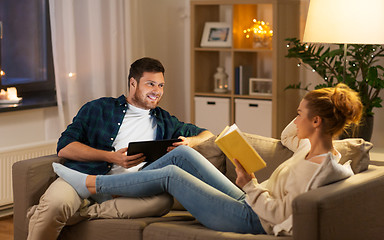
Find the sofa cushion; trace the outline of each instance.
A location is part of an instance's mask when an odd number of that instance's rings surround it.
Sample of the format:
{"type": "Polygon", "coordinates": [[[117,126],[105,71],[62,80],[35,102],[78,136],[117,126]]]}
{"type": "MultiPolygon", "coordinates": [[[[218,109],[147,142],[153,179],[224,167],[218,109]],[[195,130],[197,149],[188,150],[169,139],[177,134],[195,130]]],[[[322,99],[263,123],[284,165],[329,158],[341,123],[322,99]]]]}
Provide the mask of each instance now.
{"type": "Polygon", "coordinates": [[[211,162],[217,169],[223,173],[225,173],[226,169],[225,156],[224,154],[216,144],[215,142],[216,136],[213,136],[207,140],[193,147],[196,150],[211,162]]]}
{"type": "Polygon", "coordinates": [[[351,165],[352,170],[355,174],[363,171],[367,170],[370,162],[369,150],[373,147],[373,144],[362,139],[358,138],[347,138],[349,139],[337,140],[334,141],[334,147],[340,152],[342,156],[339,162],[343,164],[349,160],[352,160],[351,165]]]}
{"type": "Polygon", "coordinates": [[[59,238],[63,240],[68,239],[96,240],[111,239],[118,239],[143,240],[143,230],[152,223],[158,222],[177,221],[187,222],[195,219],[191,214],[185,211],[172,211],[163,217],[151,217],[132,219],[104,219],[86,220],[72,226],[66,226],[62,231],[59,238]]]}
{"type": "Polygon", "coordinates": [[[190,221],[186,222],[170,222],[154,223],[145,228],[143,235],[143,240],[173,240],[178,239],[189,240],[215,240],[219,239],[234,240],[292,240],[292,237],[277,237],[270,235],[265,235],[261,234],[257,235],[251,234],[242,234],[230,232],[222,232],[209,229],[200,224],[198,221],[190,221]]]}

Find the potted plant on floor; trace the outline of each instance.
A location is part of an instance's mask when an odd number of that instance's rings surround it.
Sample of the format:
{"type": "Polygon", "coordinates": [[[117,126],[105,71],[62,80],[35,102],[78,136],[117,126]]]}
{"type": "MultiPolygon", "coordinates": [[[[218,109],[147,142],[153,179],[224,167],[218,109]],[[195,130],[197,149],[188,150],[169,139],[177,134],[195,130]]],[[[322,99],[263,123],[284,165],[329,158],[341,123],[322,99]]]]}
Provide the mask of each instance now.
{"type": "MultiPolygon", "coordinates": [[[[346,51],[347,61],[344,63],[344,45],[341,44],[328,46],[322,45],[302,43],[296,38],[286,38],[288,50],[287,58],[295,58],[299,60],[298,66],[304,65],[320,75],[323,80],[323,82],[313,87],[316,89],[327,87],[332,87],[341,82],[358,92],[364,107],[364,112],[362,122],[356,132],[351,130],[343,137],[361,137],[370,142],[373,126],[373,109],[382,107],[381,103],[382,99],[379,95],[380,91],[384,88],[384,67],[378,64],[379,59],[384,57],[384,48],[380,45],[371,45],[351,44],[347,45],[346,51]]],[[[308,90],[309,85],[304,86],[301,83],[287,86],[287,89],[299,89],[308,90]]]]}

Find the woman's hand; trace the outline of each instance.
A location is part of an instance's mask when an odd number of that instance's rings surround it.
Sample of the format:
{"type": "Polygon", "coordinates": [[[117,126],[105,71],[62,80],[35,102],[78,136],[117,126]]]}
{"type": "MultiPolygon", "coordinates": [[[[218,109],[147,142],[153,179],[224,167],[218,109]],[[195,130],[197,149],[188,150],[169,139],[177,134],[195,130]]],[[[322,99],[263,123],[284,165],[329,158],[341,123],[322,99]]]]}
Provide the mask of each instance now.
{"type": "Polygon", "coordinates": [[[236,168],[235,170],[237,175],[236,182],[237,185],[241,188],[243,188],[248,182],[252,180],[252,178],[256,178],[255,177],[253,173],[249,174],[246,171],[243,167],[238,161],[237,159],[234,159],[235,164],[236,168]]]}

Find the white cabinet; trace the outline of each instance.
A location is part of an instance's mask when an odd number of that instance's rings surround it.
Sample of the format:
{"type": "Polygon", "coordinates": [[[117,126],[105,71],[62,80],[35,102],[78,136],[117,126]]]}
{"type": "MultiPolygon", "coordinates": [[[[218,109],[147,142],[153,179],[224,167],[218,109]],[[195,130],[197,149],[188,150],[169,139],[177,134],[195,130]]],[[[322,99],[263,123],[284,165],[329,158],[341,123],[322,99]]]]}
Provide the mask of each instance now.
{"type": "Polygon", "coordinates": [[[235,122],[242,131],[248,133],[256,134],[268,137],[272,137],[272,101],[268,100],[239,99],[235,99],[235,122]]]}
{"type": "Polygon", "coordinates": [[[195,124],[200,127],[205,128],[212,132],[214,134],[219,134],[226,126],[230,124],[230,98],[202,97],[194,97],[195,105],[195,124]]]}

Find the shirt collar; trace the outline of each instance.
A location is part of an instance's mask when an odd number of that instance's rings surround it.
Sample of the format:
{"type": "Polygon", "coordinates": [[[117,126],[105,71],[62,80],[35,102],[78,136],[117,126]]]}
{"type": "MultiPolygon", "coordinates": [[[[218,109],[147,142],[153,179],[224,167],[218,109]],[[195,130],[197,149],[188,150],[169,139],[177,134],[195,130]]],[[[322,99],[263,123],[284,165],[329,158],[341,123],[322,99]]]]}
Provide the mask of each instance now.
{"type": "Polygon", "coordinates": [[[118,105],[123,106],[123,105],[127,106],[127,101],[125,95],[121,95],[120,97],[116,99],[116,100],[118,104],[118,105]]]}

